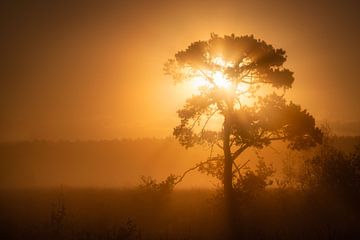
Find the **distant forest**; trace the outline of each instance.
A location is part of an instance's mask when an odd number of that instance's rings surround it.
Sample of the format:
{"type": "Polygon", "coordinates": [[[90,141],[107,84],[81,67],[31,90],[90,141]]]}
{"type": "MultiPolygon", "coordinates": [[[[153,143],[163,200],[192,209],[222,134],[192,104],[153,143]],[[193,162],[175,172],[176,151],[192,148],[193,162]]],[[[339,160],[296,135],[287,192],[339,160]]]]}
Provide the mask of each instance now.
{"type": "MultiPolygon", "coordinates": [[[[140,177],[144,175],[162,179],[170,173],[180,174],[200,160],[206,159],[208,155],[208,149],[200,147],[188,150],[184,149],[172,138],[166,139],[107,140],[103,141],[33,141],[0,143],[0,188],[56,187],[60,186],[100,188],[111,188],[115,187],[126,188],[137,186],[140,182],[140,177]]],[[[299,158],[299,154],[306,153],[291,153],[281,142],[259,152],[265,160],[274,165],[277,173],[281,174],[281,163],[285,162],[292,158],[299,158]]],[[[198,173],[192,173],[178,187],[210,187],[218,184],[217,180],[198,173]]],[[[360,142],[360,137],[332,137],[332,145],[346,152],[352,151],[354,145],[360,142]]],[[[255,166],[256,162],[255,155],[250,151],[243,157],[252,161],[250,166],[255,166]]]]}

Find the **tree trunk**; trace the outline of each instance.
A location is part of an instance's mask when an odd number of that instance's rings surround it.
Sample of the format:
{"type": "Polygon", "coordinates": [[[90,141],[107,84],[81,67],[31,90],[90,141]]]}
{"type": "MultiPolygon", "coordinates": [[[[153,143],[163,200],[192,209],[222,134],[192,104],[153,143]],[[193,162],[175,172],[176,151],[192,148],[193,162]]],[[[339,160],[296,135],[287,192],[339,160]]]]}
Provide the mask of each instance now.
{"type": "Polygon", "coordinates": [[[224,177],[223,181],[224,187],[225,212],[226,236],[227,239],[236,239],[237,234],[236,223],[236,209],[234,200],[232,180],[232,159],[230,145],[230,131],[231,131],[229,119],[226,115],[225,117],[223,129],[223,141],[224,163],[224,177]]]}
{"type": "Polygon", "coordinates": [[[225,117],[223,132],[224,136],[223,137],[223,142],[224,162],[224,177],[223,181],[224,187],[224,194],[225,198],[227,201],[232,199],[233,197],[232,174],[232,160],[230,148],[230,125],[228,117],[225,117]]]}

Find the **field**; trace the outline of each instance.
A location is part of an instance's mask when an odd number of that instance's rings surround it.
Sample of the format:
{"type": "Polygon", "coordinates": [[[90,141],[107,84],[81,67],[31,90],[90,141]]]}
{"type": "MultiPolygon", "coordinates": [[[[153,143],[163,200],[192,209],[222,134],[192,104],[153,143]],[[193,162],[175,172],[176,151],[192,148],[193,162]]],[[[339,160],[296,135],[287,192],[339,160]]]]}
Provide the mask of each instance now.
{"type": "MultiPolygon", "coordinates": [[[[9,144],[1,144],[0,213],[0,240],[21,239],[72,239],[77,240],[118,239],[227,239],[229,227],[220,181],[213,178],[200,178],[198,173],[185,178],[185,185],[180,184],[173,190],[172,185],[161,185],[163,178],[174,170],[178,172],[194,164],[198,158],[206,157],[205,150],[190,151],[182,150],[173,140],[138,140],[132,141],[54,143],[40,142],[9,144]],[[141,182],[139,175],[152,175],[158,182],[147,181],[141,182]],[[190,186],[202,181],[206,187],[190,186]],[[134,151],[141,145],[144,151],[134,151]]],[[[360,239],[360,209],[359,205],[360,167],[360,147],[354,148],[358,143],[359,138],[332,138],[332,145],[324,145],[316,149],[311,153],[295,153],[287,154],[283,145],[276,145],[272,147],[285,153],[276,153],[272,148],[261,152],[266,163],[274,166],[275,173],[267,171],[269,165],[257,165],[253,155],[245,155],[253,160],[248,170],[244,169],[241,184],[235,186],[236,191],[233,224],[232,228],[237,239],[360,239]]]]}
{"type": "MultiPolygon", "coordinates": [[[[119,190],[115,189],[87,189],[53,188],[55,189],[11,190],[2,190],[0,201],[1,222],[0,239],[175,239],[222,239],[225,230],[221,196],[218,192],[210,190],[178,190],[168,194],[145,192],[138,189],[119,190]]],[[[245,239],[357,239],[360,235],[359,206],[351,200],[340,197],[294,190],[265,190],[264,191],[250,198],[243,198],[238,200],[237,228],[239,236],[245,239]]]]}

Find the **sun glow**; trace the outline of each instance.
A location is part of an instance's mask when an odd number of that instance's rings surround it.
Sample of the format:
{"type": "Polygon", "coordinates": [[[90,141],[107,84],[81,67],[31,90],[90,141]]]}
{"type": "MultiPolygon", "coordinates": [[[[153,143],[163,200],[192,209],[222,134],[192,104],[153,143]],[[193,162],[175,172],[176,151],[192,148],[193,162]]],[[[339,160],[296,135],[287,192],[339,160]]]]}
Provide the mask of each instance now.
{"type": "Polygon", "coordinates": [[[226,78],[222,72],[218,71],[214,73],[213,79],[215,84],[218,88],[222,88],[229,89],[231,86],[231,82],[226,78]]]}
{"type": "Polygon", "coordinates": [[[249,84],[243,83],[239,83],[236,88],[237,92],[241,94],[242,93],[247,93],[249,89],[249,84]]]}
{"type": "MultiPolygon", "coordinates": [[[[232,85],[231,80],[227,79],[223,72],[224,71],[219,70],[215,71],[208,71],[204,70],[199,74],[200,76],[193,79],[193,86],[198,88],[199,87],[204,87],[215,88],[213,87],[224,89],[230,89],[232,85]]],[[[212,63],[221,67],[222,68],[231,67],[234,65],[231,63],[229,63],[225,61],[220,57],[216,57],[211,60],[212,63]]]]}
{"type": "Polygon", "coordinates": [[[214,71],[205,70],[199,71],[198,76],[194,77],[191,82],[193,88],[197,89],[206,88],[213,89],[215,88],[225,90],[232,93],[241,95],[241,98],[245,98],[248,94],[249,88],[249,84],[240,82],[234,82],[228,79],[226,75],[221,68],[226,68],[234,66],[233,64],[225,61],[220,57],[215,57],[211,62],[219,66],[221,69],[214,71]]]}
{"type": "Polygon", "coordinates": [[[197,88],[204,87],[211,87],[211,85],[205,78],[201,77],[197,77],[193,78],[191,83],[193,87],[197,88]]]}
{"type": "Polygon", "coordinates": [[[195,77],[192,82],[193,86],[197,88],[202,87],[214,88],[215,87],[225,89],[230,89],[231,85],[231,82],[226,78],[222,72],[218,71],[217,71],[209,76],[210,78],[211,76],[212,81],[208,80],[204,77],[195,77]]]}
{"type": "Polygon", "coordinates": [[[226,62],[223,58],[219,57],[215,57],[211,62],[220,66],[225,67],[232,67],[234,64],[230,62],[226,62]]]}
{"type": "Polygon", "coordinates": [[[231,89],[235,90],[235,94],[245,95],[248,93],[250,85],[246,83],[236,83],[235,85],[229,80],[226,77],[222,72],[218,71],[210,75],[212,80],[211,81],[201,76],[193,78],[191,84],[193,88],[197,89],[205,87],[210,89],[215,88],[226,90],[231,90],[231,89]]]}

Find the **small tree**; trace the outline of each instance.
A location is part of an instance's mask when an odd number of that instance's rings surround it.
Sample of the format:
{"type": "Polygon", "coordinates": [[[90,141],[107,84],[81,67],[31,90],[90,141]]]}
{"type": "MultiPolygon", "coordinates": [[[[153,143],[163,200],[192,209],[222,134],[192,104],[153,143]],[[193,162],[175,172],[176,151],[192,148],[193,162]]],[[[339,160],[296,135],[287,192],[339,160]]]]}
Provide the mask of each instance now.
{"type": "Polygon", "coordinates": [[[212,33],[210,39],[206,41],[199,41],[191,43],[188,48],[175,54],[175,58],[168,60],[164,67],[165,73],[173,77],[176,82],[187,81],[197,81],[199,86],[198,93],[187,100],[183,108],[177,111],[181,123],[174,130],[174,135],[182,145],[188,148],[198,144],[208,144],[222,148],[221,156],[210,157],[207,162],[196,165],[203,171],[205,167],[210,173],[213,169],[223,182],[225,199],[232,199],[234,183],[234,178],[240,173],[236,161],[241,154],[250,147],[261,148],[276,140],[287,140],[291,149],[301,149],[310,147],[321,141],[322,135],[320,129],[315,126],[315,120],[308,112],[292,102],[288,103],[284,98],[284,92],[291,87],[294,80],[293,72],[283,67],[286,57],[284,49],[277,49],[263,41],[256,39],[252,36],[244,36],[238,37],[234,35],[221,37],[212,33]],[[221,121],[221,125],[217,130],[215,123],[221,121]],[[212,168],[221,166],[220,172],[212,168]],[[278,89],[282,90],[281,96],[278,89]],[[272,88],[272,92],[267,91],[272,88]]]}

